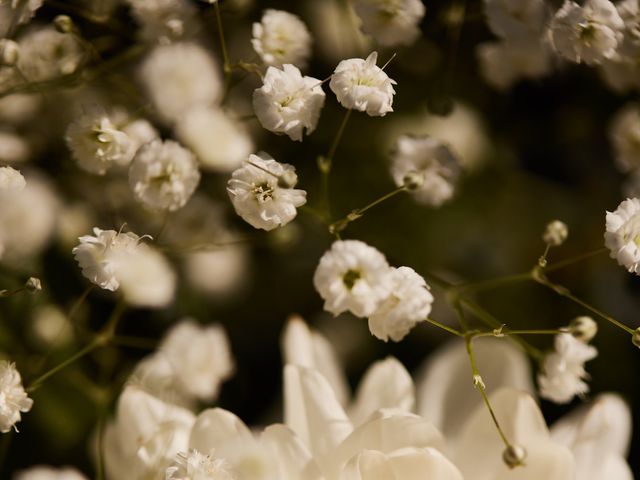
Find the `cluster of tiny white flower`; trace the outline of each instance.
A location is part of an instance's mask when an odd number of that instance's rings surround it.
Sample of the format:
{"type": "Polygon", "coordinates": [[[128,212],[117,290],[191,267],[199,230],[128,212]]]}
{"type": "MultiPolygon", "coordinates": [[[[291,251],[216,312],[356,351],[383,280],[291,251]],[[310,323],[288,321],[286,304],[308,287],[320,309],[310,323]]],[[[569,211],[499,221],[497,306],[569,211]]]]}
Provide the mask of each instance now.
{"type": "Polygon", "coordinates": [[[23,387],[21,377],[14,364],[1,359],[0,364],[0,432],[5,433],[16,427],[15,424],[21,420],[21,412],[24,413],[30,411],[33,404],[33,399],[29,398],[23,387]]]}

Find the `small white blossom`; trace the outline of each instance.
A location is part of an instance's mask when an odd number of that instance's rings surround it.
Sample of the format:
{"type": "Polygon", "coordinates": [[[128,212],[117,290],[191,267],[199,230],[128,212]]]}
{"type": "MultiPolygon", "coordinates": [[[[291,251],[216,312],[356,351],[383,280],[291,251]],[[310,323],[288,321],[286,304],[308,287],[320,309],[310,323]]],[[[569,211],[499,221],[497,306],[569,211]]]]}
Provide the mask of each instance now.
{"type": "Polygon", "coordinates": [[[390,280],[390,268],[384,255],[376,249],[358,240],[334,241],[331,247],[321,258],[314,274],[313,282],[316,289],[325,302],[323,308],[336,316],[348,310],[358,317],[366,317],[373,314],[388,296],[392,287],[390,280]]]}
{"type": "Polygon", "coordinates": [[[173,40],[178,39],[193,31],[198,26],[195,22],[196,10],[188,0],[126,0],[131,7],[132,16],[141,27],[141,36],[145,41],[167,44],[173,40]]]}
{"type": "Polygon", "coordinates": [[[579,316],[572,320],[568,328],[569,332],[576,338],[584,342],[589,342],[594,338],[598,330],[598,325],[590,316],[579,316]]]}
{"type": "Polygon", "coordinates": [[[569,403],[575,395],[582,395],[588,392],[589,388],[584,379],[589,377],[584,368],[584,363],[597,357],[597,351],[595,347],[586,344],[567,332],[555,336],[555,351],[546,356],[543,365],[543,373],[538,374],[538,381],[541,397],[548,399],[556,403],[569,403]]]}
{"type": "Polygon", "coordinates": [[[392,111],[393,96],[395,92],[393,85],[397,83],[388,77],[382,69],[376,65],[377,59],[377,52],[372,52],[366,60],[358,58],[343,60],[337,66],[330,80],[330,87],[343,107],[360,111],[364,111],[371,116],[383,116],[392,111]]]}
{"type": "Polygon", "coordinates": [[[20,54],[18,61],[18,66],[25,77],[31,81],[43,81],[74,73],[84,58],[85,54],[78,41],[73,35],[59,33],[51,25],[32,30],[19,38],[20,54]]]}
{"type": "Polygon", "coordinates": [[[33,399],[29,398],[23,387],[21,377],[14,364],[3,360],[0,363],[0,432],[5,433],[9,432],[21,418],[21,412],[25,413],[29,411],[33,404],[33,399]]]}
{"type": "Polygon", "coordinates": [[[555,15],[550,26],[550,37],[553,46],[560,56],[577,63],[598,64],[604,60],[612,58],[623,39],[623,33],[624,23],[617,11],[615,5],[608,0],[589,0],[582,6],[570,0],[566,0],[563,6],[555,15]]]}
{"type": "Polygon", "coordinates": [[[610,139],[613,145],[616,163],[619,169],[624,172],[628,172],[640,168],[640,108],[636,103],[627,105],[617,112],[612,121],[609,133],[610,139]]]}
{"type": "Polygon", "coordinates": [[[397,186],[403,186],[407,180],[407,176],[417,174],[422,177],[421,186],[411,192],[417,201],[425,205],[436,207],[451,199],[455,192],[455,188],[460,172],[460,164],[447,145],[430,136],[414,136],[404,135],[398,138],[395,151],[392,158],[391,173],[397,186]]]}
{"type": "Polygon", "coordinates": [[[145,60],[140,69],[140,77],[154,106],[162,118],[169,123],[176,122],[184,114],[194,107],[211,105],[217,101],[221,94],[222,86],[220,74],[210,53],[195,43],[183,42],[174,44],[157,46],[145,60]]]}
{"type": "Polygon", "coordinates": [[[266,65],[279,67],[285,64],[292,64],[304,69],[311,52],[311,35],[305,24],[295,15],[282,10],[266,9],[260,22],[253,24],[252,31],[253,36],[252,43],[254,49],[266,65]]]}
{"type": "Polygon", "coordinates": [[[302,141],[303,133],[309,134],[315,130],[325,99],[325,94],[321,87],[320,80],[307,76],[303,76],[298,68],[290,64],[285,64],[281,69],[269,67],[263,80],[263,86],[255,90],[253,94],[253,105],[256,116],[264,128],[275,133],[288,135],[293,141],[302,141]]]}
{"type": "Polygon", "coordinates": [[[65,139],[75,159],[81,168],[91,173],[102,175],[110,168],[115,165],[125,166],[130,163],[139,145],[122,130],[128,121],[126,113],[121,110],[115,110],[110,114],[101,108],[96,108],[81,116],[68,126],[65,139]]]}
{"type": "Polygon", "coordinates": [[[391,285],[389,295],[369,318],[369,328],[372,334],[385,342],[390,338],[397,342],[403,339],[417,323],[426,319],[430,312],[433,298],[423,277],[418,274],[412,269],[408,267],[401,267],[390,270],[389,281],[391,285]]]}
{"type": "Polygon", "coordinates": [[[0,167],[0,194],[13,193],[21,191],[25,188],[26,182],[24,178],[21,173],[17,170],[11,167],[7,166],[8,167],[0,167]]]}
{"type": "Polygon", "coordinates": [[[544,28],[548,13],[548,8],[544,0],[484,0],[484,10],[488,25],[494,34],[506,40],[514,40],[539,36],[542,32],[544,28]]]}
{"type": "Polygon", "coordinates": [[[200,178],[197,162],[193,154],[176,142],[169,140],[163,142],[159,140],[155,140],[140,148],[131,164],[129,171],[129,184],[136,199],[145,205],[153,209],[173,211],[178,210],[186,204],[198,185],[200,178]]]}
{"type": "Polygon", "coordinates": [[[232,174],[232,178],[228,181],[227,188],[231,201],[237,214],[255,228],[269,230],[285,225],[294,219],[297,213],[296,208],[306,204],[306,191],[292,188],[297,182],[297,177],[294,166],[282,164],[271,158],[262,158],[257,155],[250,155],[249,160],[232,174]],[[281,179],[286,179],[288,185],[282,185],[281,179]]]}
{"type": "Polygon", "coordinates": [[[545,243],[551,246],[558,246],[562,244],[567,239],[568,235],[568,229],[567,225],[563,222],[558,220],[554,220],[547,225],[543,234],[542,238],[545,243]]]}
{"type": "Polygon", "coordinates": [[[14,480],[87,480],[87,478],[74,468],[68,467],[58,468],[54,468],[46,466],[36,466],[25,470],[20,471],[14,478],[14,480]]]}
{"type": "Polygon", "coordinates": [[[425,14],[425,8],[422,0],[352,0],[353,8],[362,22],[362,31],[370,35],[380,44],[386,46],[410,45],[418,38],[421,32],[419,25],[425,14]]]}
{"type": "Polygon", "coordinates": [[[604,235],[605,245],[610,251],[611,258],[616,259],[619,265],[624,266],[629,272],[639,274],[640,250],[640,199],[636,198],[623,200],[615,211],[606,213],[606,231],[604,235]]]}
{"type": "Polygon", "coordinates": [[[165,480],[236,480],[236,477],[232,474],[230,465],[223,459],[217,459],[213,458],[209,455],[204,455],[194,448],[186,452],[182,452],[177,454],[173,464],[167,468],[166,473],[165,480]]]}

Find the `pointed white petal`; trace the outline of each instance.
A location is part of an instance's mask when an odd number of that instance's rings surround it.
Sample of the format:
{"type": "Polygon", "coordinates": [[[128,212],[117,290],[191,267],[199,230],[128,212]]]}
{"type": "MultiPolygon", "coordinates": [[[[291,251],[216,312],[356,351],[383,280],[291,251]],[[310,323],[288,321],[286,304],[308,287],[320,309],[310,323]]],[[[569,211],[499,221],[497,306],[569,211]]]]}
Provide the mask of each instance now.
{"type": "Polygon", "coordinates": [[[198,416],[192,430],[189,445],[193,448],[207,455],[213,448],[219,453],[224,450],[226,446],[244,443],[245,441],[250,443],[254,441],[252,434],[246,425],[233,413],[220,408],[206,409],[198,416]]]}
{"type": "Polygon", "coordinates": [[[285,478],[288,480],[320,480],[322,477],[308,449],[296,435],[293,431],[284,425],[276,424],[266,428],[261,438],[269,450],[277,460],[281,478],[285,478]]]}

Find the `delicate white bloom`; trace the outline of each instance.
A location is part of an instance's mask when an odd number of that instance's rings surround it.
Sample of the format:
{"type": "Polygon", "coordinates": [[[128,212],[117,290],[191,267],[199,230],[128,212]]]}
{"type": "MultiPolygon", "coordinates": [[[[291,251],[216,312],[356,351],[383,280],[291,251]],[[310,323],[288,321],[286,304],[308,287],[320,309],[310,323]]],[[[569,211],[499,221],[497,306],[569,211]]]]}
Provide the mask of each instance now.
{"type": "Polygon", "coordinates": [[[604,235],[605,245],[610,251],[610,256],[617,260],[618,264],[625,267],[629,272],[639,274],[640,250],[640,199],[636,198],[631,198],[623,201],[614,212],[606,212],[606,231],[604,235]]]}
{"type": "Polygon", "coordinates": [[[355,315],[361,317],[366,317],[374,313],[380,305],[388,296],[392,287],[390,280],[390,268],[383,254],[376,249],[358,240],[334,241],[331,247],[321,258],[314,274],[313,282],[316,289],[325,302],[324,309],[336,315],[349,310],[355,315]]]}
{"type": "Polygon", "coordinates": [[[568,236],[568,229],[567,225],[563,222],[559,220],[555,220],[547,224],[544,232],[542,236],[543,241],[547,244],[551,246],[558,246],[564,243],[568,236]]]}
{"type": "Polygon", "coordinates": [[[191,3],[186,0],[126,0],[131,7],[132,16],[141,27],[141,37],[150,42],[157,42],[165,44],[191,33],[198,27],[195,19],[197,11],[191,3]]]}
{"type": "Polygon", "coordinates": [[[167,468],[166,473],[165,480],[235,480],[236,478],[229,470],[229,465],[224,459],[214,459],[209,455],[205,455],[194,449],[191,449],[187,452],[182,452],[177,454],[173,464],[167,468]]]}
{"type": "Polygon", "coordinates": [[[403,339],[417,323],[426,319],[430,312],[433,298],[423,277],[418,274],[412,269],[408,267],[393,268],[389,274],[390,290],[389,296],[382,302],[373,314],[369,316],[369,328],[372,334],[385,342],[390,338],[397,342],[403,339]]]}
{"type": "Polygon", "coordinates": [[[21,377],[14,364],[3,360],[0,363],[0,432],[6,433],[15,428],[15,424],[21,420],[21,413],[29,412],[33,404],[33,400],[29,398],[23,387],[21,377]]]}
{"type": "Polygon", "coordinates": [[[0,194],[16,193],[23,190],[26,185],[25,179],[19,171],[11,167],[7,166],[8,167],[0,167],[0,194]]]}
{"type": "Polygon", "coordinates": [[[219,108],[202,106],[193,108],[186,112],[175,125],[176,134],[179,140],[196,154],[203,169],[215,172],[229,172],[240,166],[243,160],[247,158],[254,149],[254,143],[244,126],[219,108]]]}
{"type": "Polygon", "coordinates": [[[325,99],[325,94],[322,89],[320,80],[302,75],[299,69],[293,65],[286,64],[280,69],[269,66],[263,80],[263,86],[255,90],[253,94],[253,105],[256,116],[264,128],[275,133],[288,135],[293,141],[302,141],[303,133],[309,134],[315,130],[325,99]]]}
{"type": "Polygon", "coordinates": [[[30,329],[35,340],[44,348],[55,348],[67,345],[73,339],[73,328],[67,316],[56,306],[52,304],[47,304],[36,308],[33,314],[30,329]]]}
{"type": "Polygon", "coordinates": [[[130,163],[139,145],[123,131],[129,120],[127,114],[121,110],[115,110],[109,113],[103,109],[98,107],[89,112],[82,115],[70,124],[67,130],[65,139],[75,159],[81,168],[91,173],[102,175],[110,168],[115,165],[125,166],[130,163]]]}
{"type": "Polygon", "coordinates": [[[477,47],[476,52],[482,75],[491,86],[502,90],[507,89],[522,79],[537,79],[549,73],[552,65],[550,52],[546,44],[542,42],[540,38],[535,37],[521,39],[482,43],[477,47]]]}
{"type": "Polygon", "coordinates": [[[371,116],[383,116],[392,111],[393,96],[395,92],[393,85],[397,83],[390,78],[381,68],[376,65],[377,59],[377,52],[372,52],[366,59],[354,58],[341,61],[336,68],[330,80],[330,87],[343,107],[360,111],[364,111],[371,116]]]}
{"type": "Polygon", "coordinates": [[[538,374],[538,382],[541,396],[556,403],[569,403],[575,395],[582,395],[588,392],[589,388],[584,381],[588,376],[584,368],[584,363],[596,357],[598,352],[594,347],[586,344],[568,333],[562,333],[555,336],[555,351],[546,356],[543,365],[543,373],[538,374]]]}
{"type": "Polygon", "coordinates": [[[562,57],[577,63],[583,62],[590,65],[600,63],[604,60],[612,58],[623,39],[623,33],[624,23],[613,4],[608,0],[589,0],[582,6],[570,0],[566,0],[563,6],[555,15],[550,26],[550,38],[553,46],[562,57]]]}
{"type": "Polygon", "coordinates": [[[311,52],[311,36],[305,24],[295,15],[282,10],[266,9],[260,22],[252,25],[252,46],[266,65],[279,67],[285,64],[292,64],[304,69],[311,52]]]}
{"type": "Polygon", "coordinates": [[[68,467],[56,468],[45,466],[35,466],[21,471],[12,479],[17,480],[87,480],[87,478],[77,470],[74,468],[68,467]]]}
{"type": "Polygon", "coordinates": [[[632,171],[640,168],[640,109],[638,104],[628,104],[614,115],[609,132],[610,139],[614,148],[616,164],[621,171],[626,172],[632,171]]]}
{"type": "Polygon", "coordinates": [[[386,46],[410,45],[419,37],[421,32],[419,26],[425,14],[425,8],[422,0],[352,0],[353,8],[362,22],[362,31],[370,35],[380,44],[386,46]]]}
{"type": "Polygon", "coordinates": [[[85,53],[78,41],[73,35],[59,33],[54,27],[48,26],[31,30],[19,38],[20,54],[18,61],[18,66],[23,74],[31,81],[44,81],[57,77],[74,73],[84,58],[85,53]]]}
{"type": "Polygon", "coordinates": [[[584,342],[588,342],[592,340],[597,333],[598,329],[597,323],[590,316],[580,316],[573,319],[568,327],[568,331],[576,338],[584,342]]]}
{"type": "Polygon", "coordinates": [[[221,94],[222,86],[219,71],[210,53],[200,46],[194,43],[183,42],[174,44],[157,46],[144,61],[140,70],[140,77],[157,112],[165,121],[172,123],[178,120],[180,116],[184,114],[194,107],[211,105],[217,101],[221,94]]]}
{"type": "Polygon", "coordinates": [[[136,199],[146,206],[153,209],[173,211],[177,210],[184,206],[195,190],[200,180],[200,175],[195,157],[190,151],[173,141],[154,140],[139,149],[129,169],[129,184],[136,199]]]}
{"type": "Polygon", "coordinates": [[[548,8],[544,0],[484,0],[484,10],[487,22],[491,30],[495,34],[503,39],[511,41],[539,36],[543,31],[548,13],[548,8]]]}
{"type": "Polygon", "coordinates": [[[228,181],[227,190],[236,213],[255,228],[269,230],[285,225],[294,219],[297,213],[296,208],[306,204],[306,191],[292,188],[298,182],[294,167],[288,164],[282,164],[269,157],[262,158],[257,155],[250,155],[249,160],[232,174],[232,178],[228,181]]]}
{"type": "Polygon", "coordinates": [[[391,173],[397,186],[401,186],[405,184],[408,175],[417,175],[421,177],[412,193],[418,202],[436,208],[452,198],[455,192],[455,187],[461,170],[459,162],[447,145],[432,137],[404,135],[398,138],[395,151],[392,158],[391,173]]]}

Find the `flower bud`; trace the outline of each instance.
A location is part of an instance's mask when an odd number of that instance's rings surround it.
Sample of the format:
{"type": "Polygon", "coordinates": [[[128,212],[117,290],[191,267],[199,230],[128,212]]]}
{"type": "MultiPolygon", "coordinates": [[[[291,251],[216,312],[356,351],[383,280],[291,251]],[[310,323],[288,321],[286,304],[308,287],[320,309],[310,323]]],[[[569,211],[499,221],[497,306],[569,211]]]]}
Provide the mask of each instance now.
{"type": "Polygon", "coordinates": [[[403,182],[406,189],[410,191],[414,191],[420,189],[424,182],[424,174],[419,172],[410,172],[403,178],[403,182]]]}
{"type": "Polygon", "coordinates": [[[14,41],[9,39],[0,39],[0,64],[3,66],[13,66],[17,63],[19,56],[19,48],[18,44],[14,41]]]}
{"type": "Polygon", "coordinates": [[[640,327],[638,327],[634,332],[632,335],[632,343],[636,346],[640,348],[640,327]]]}
{"type": "Polygon", "coordinates": [[[524,461],[526,457],[526,450],[522,446],[516,445],[509,445],[503,452],[503,461],[509,468],[513,468],[524,465],[524,461]]]}
{"type": "Polygon", "coordinates": [[[297,180],[297,176],[294,171],[286,170],[278,177],[278,186],[281,188],[292,188],[296,186],[297,180]]]}
{"type": "Polygon", "coordinates": [[[568,229],[567,225],[563,222],[558,220],[554,220],[547,225],[544,233],[542,237],[544,242],[550,246],[558,246],[562,244],[567,239],[568,235],[568,229]]]}
{"type": "Polygon", "coordinates": [[[42,290],[42,287],[40,279],[36,277],[30,277],[25,283],[24,287],[26,291],[33,294],[38,292],[42,290]]]}
{"type": "Polygon", "coordinates": [[[58,15],[54,18],[53,23],[56,29],[60,33],[67,34],[73,32],[74,28],[74,24],[72,19],[67,15],[58,15]]]}
{"type": "Polygon", "coordinates": [[[595,336],[598,330],[597,324],[591,317],[587,316],[581,316],[573,319],[569,326],[569,331],[575,338],[584,342],[588,342],[592,340],[595,336]]]}

